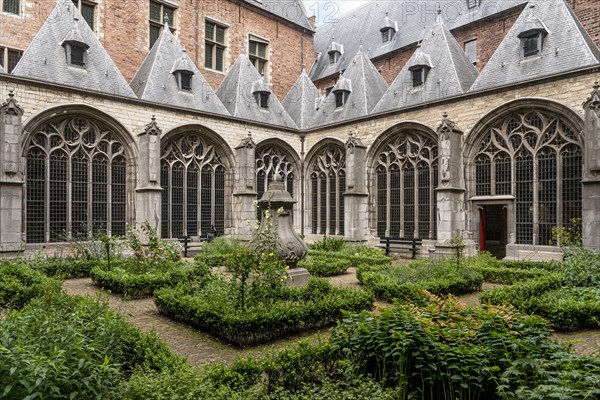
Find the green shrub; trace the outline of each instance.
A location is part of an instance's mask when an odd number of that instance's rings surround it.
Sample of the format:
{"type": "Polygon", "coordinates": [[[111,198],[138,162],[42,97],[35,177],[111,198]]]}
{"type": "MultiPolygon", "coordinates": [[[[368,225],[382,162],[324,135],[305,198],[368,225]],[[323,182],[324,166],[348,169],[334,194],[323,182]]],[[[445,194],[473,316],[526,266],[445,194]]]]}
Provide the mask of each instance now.
{"type": "Polygon", "coordinates": [[[56,295],[35,299],[20,311],[13,311],[0,324],[0,398],[20,399],[49,398],[108,399],[119,398],[118,389],[119,381],[137,367],[158,371],[175,370],[183,365],[183,360],[169,351],[167,347],[154,335],[145,335],[138,329],[128,324],[115,312],[109,309],[106,304],[87,298],[56,295]]]}
{"type": "Polygon", "coordinates": [[[423,291],[427,291],[435,295],[462,294],[480,290],[483,282],[483,276],[478,272],[466,267],[456,267],[453,260],[443,260],[414,262],[409,265],[396,265],[392,266],[360,264],[356,275],[365,288],[373,292],[377,297],[389,300],[394,299],[414,301],[423,297],[423,291]]]}
{"type": "Polygon", "coordinates": [[[552,322],[557,328],[574,327],[582,327],[591,328],[600,326],[600,288],[596,287],[576,287],[572,288],[562,288],[542,293],[537,297],[532,298],[526,308],[527,312],[542,316],[552,322]]]}
{"type": "Polygon", "coordinates": [[[268,293],[248,291],[247,304],[243,312],[237,305],[237,285],[218,279],[210,280],[202,284],[192,285],[180,285],[175,288],[163,288],[155,291],[155,303],[161,313],[218,337],[230,343],[241,346],[258,344],[289,336],[304,331],[333,325],[341,316],[341,310],[359,310],[371,308],[373,299],[370,293],[348,289],[334,288],[325,281],[312,277],[305,288],[285,288],[268,293]]]}
{"type": "Polygon", "coordinates": [[[324,251],[310,250],[306,257],[298,263],[298,267],[307,269],[311,275],[319,277],[325,277],[344,274],[351,265],[350,257],[344,254],[340,253],[324,251]]]}
{"type": "Polygon", "coordinates": [[[107,261],[100,259],[61,258],[57,257],[38,260],[33,260],[28,263],[31,267],[42,272],[48,276],[52,277],[69,278],[76,278],[89,277],[92,269],[98,266],[105,265],[107,261]]]}
{"type": "Polygon", "coordinates": [[[511,284],[537,278],[542,276],[547,273],[543,270],[531,269],[522,269],[512,268],[478,266],[470,268],[482,274],[486,282],[490,282],[504,284],[511,284]]]}
{"type": "Polygon", "coordinates": [[[320,251],[337,252],[342,250],[346,244],[343,238],[340,238],[324,236],[322,240],[316,242],[309,245],[309,249],[320,251]]]}
{"type": "Polygon", "coordinates": [[[522,311],[527,312],[530,303],[532,299],[548,291],[558,289],[562,287],[563,279],[563,275],[559,273],[549,273],[541,277],[518,283],[512,286],[502,287],[482,294],[481,299],[482,303],[498,305],[511,305],[522,311]]]}
{"type": "Polygon", "coordinates": [[[204,242],[202,248],[202,252],[198,254],[194,257],[196,262],[204,263],[211,267],[219,267],[224,265],[226,260],[229,255],[234,253],[243,244],[239,238],[228,236],[215,237],[211,242],[204,242]]]}
{"type": "Polygon", "coordinates": [[[122,294],[129,298],[137,298],[152,295],[156,289],[167,286],[175,286],[182,282],[187,282],[201,276],[205,271],[199,268],[194,268],[181,263],[166,263],[160,268],[153,268],[147,269],[134,260],[128,260],[117,263],[108,271],[105,266],[94,268],[91,272],[91,277],[94,284],[105,289],[111,290],[112,292],[122,294]]]}
{"type": "Polygon", "coordinates": [[[14,262],[16,263],[5,263],[0,266],[0,310],[3,308],[20,308],[33,299],[45,294],[60,291],[60,282],[47,277],[41,272],[33,269],[27,265],[14,262]]]}

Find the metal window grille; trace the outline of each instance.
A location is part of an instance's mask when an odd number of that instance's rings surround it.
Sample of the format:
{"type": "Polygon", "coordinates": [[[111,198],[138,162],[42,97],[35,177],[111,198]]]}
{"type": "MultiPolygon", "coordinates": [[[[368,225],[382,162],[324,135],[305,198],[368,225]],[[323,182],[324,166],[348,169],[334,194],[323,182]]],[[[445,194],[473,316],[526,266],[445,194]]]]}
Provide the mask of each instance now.
{"type": "Polygon", "coordinates": [[[312,188],[311,198],[313,214],[312,219],[312,232],[316,231],[321,234],[343,234],[344,226],[343,194],[346,188],[345,176],[345,150],[340,146],[330,145],[325,147],[322,151],[315,156],[311,166],[313,173],[311,177],[315,176],[317,180],[316,188],[314,180],[311,184],[312,188]],[[319,205],[317,210],[315,207],[315,201],[319,205]],[[315,217],[315,211],[319,213],[315,217]]]}
{"type": "Polygon", "coordinates": [[[552,227],[556,226],[556,215],[557,185],[557,165],[556,154],[553,150],[545,148],[538,156],[538,194],[539,204],[538,209],[539,239],[539,244],[544,245],[550,244],[552,237],[552,227]]]}
{"type": "Polygon", "coordinates": [[[20,12],[20,0],[3,0],[3,12],[14,14],[18,15],[20,12]]]}
{"type": "Polygon", "coordinates": [[[495,160],[495,195],[510,195],[512,191],[512,186],[511,188],[512,180],[512,161],[509,155],[503,152],[498,155],[495,160]]]}
{"type": "Polygon", "coordinates": [[[428,239],[430,234],[430,206],[431,202],[430,173],[429,166],[425,163],[420,163],[418,166],[418,220],[418,237],[422,239],[428,239]]]}
{"type": "Polygon", "coordinates": [[[185,235],[205,237],[214,225],[219,234],[223,234],[225,230],[225,181],[226,169],[222,163],[220,153],[213,144],[205,140],[201,132],[186,132],[163,144],[161,152],[161,186],[168,195],[163,192],[162,219],[162,237],[167,238],[177,238],[185,235]]]}
{"type": "MultiPolygon", "coordinates": [[[[432,212],[433,216],[432,227],[432,239],[437,239],[437,200],[436,191],[432,190],[432,212]]],[[[436,189],[438,185],[438,164],[434,163],[432,166],[433,176],[433,184],[432,189],[436,189]]]]}
{"type": "Polygon", "coordinates": [[[401,206],[402,202],[401,193],[401,172],[398,166],[392,166],[390,173],[390,227],[389,231],[391,237],[399,237],[401,229],[401,206]]]}
{"type": "Polygon", "coordinates": [[[377,182],[377,235],[380,237],[386,237],[387,219],[387,192],[388,194],[387,171],[382,167],[378,167],[376,176],[377,182]]]}
{"type": "Polygon", "coordinates": [[[79,238],[86,238],[98,233],[120,235],[125,233],[126,220],[127,166],[122,144],[114,138],[109,129],[91,120],[75,117],[62,117],[48,121],[39,131],[34,133],[29,148],[26,174],[27,178],[26,238],[28,243],[34,243],[63,241],[72,237],[79,238]]]}
{"type": "Polygon", "coordinates": [[[517,243],[522,244],[533,244],[533,225],[534,221],[533,216],[533,185],[534,181],[533,172],[533,156],[528,152],[524,150],[516,157],[516,185],[517,189],[516,210],[516,221],[517,243]]]}
{"type": "MultiPolygon", "coordinates": [[[[294,197],[294,166],[289,155],[279,148],[271,146],[259,149],[257,152],[256,162],[257,184],[257,198],[260,199],[268,187],[268,183],[273,181],[275,174],[278,174],[283,181],[287,191],[294,197]]],[[[257,208],[257,219],[260,220],[261,216],[261,211],[257,208]]]]}
{"type": "Polygon", "coordinates": [[[487,196],[491,195],[491,163],[489,157],[482,155],[477,157],[475,161],[476,169],[476,195],[481,196],[487,196]]]}
{"type": "Polygon", "coordinates": [[[571,145],[566,148],[561,155],[562,163],[562,205],[563,209],[562,216],[562,224],[566,227],[571,227],[575,223],[580,223],[576,220],[581,218],[582,212],[582,170],[583,162],[581,149],[571,145]]]}
{"type": "Polygon", "coordinates": [[[318,214],[318,178],[316,173],[311,174],[311,234],[317,234],[318,228],[318,221],[319,223],[318,214]]]}
{"type": "Polygon", "coordinates": [[[414,237],[415,225],[415,167],[411,164],[405,164],[403,174],[404,172],[404,178],[403,182],[404,184],[404,237],[414,237]]]}

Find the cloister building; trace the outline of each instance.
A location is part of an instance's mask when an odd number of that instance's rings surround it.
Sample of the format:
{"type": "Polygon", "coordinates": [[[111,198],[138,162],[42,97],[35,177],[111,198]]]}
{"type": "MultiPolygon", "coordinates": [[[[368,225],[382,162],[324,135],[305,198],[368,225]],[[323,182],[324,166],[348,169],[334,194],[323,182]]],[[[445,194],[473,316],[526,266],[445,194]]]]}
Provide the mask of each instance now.
{"type": "Polygon", "coordinates": [[[317,28],[299,0],[214,0],[201,2],[85,0],[34,1],[0,0],[0,206],[0,253],[7,257],[42,248],[55,248],[74,238],[85,240],[95,234],[125,235],[127,228],[148,220],[165,239],[204,237],[214,227],[218,233],[249,237],[257,215],[255,203],[276,176],[298,202],[293,216],[295,228],[309,240],[331,235],[358,242],[373,242],[384,236],[422,238],[425,249],[444,248],[453,237],[462,236],[470,251],[486,250],[502,258],[551,258],[561,251],[552,239],[552,227],[581,226],[585,246],[600,249],[600,2],[593,0],[486,1],[474,0],[373,1],[353,12],[325,22],[317,28]]]}

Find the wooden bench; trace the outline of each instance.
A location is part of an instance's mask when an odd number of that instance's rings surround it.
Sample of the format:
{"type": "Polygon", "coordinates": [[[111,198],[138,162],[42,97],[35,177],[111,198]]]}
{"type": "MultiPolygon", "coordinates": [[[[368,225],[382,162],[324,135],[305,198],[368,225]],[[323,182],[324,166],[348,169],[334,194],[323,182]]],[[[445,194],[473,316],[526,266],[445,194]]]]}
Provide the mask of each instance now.
{"type": "Polygon", "coordinates": [[[422,245],[422,239],[414,238],[403,238],[385,237],[381,237],[380,242],[381,246],[380,247],[385,249],[385,254],[389,257],[391,251],[398,253],[412,253],[412,259],[416,259],[417,254],[419,250],[422,245]]]}
{"type": "Polygon", "coordinates": [[[188,258],[188,251],[190,247],[190,244],[195,243],[209,241],[209,239],[207,238],[197,238],[199,239],[193,241],[192,243],[190,240],[190,236],[184,236],[180,238],[178,238],[178,240],[182,245],[182,249],[184,258],[188,258]]]}

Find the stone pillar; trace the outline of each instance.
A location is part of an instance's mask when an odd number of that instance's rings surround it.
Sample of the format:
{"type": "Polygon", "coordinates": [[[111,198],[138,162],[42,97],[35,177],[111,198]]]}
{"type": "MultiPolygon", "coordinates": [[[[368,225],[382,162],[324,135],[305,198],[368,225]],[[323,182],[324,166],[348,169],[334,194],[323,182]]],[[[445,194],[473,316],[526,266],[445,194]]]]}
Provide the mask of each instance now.
{"type": "Polygon", "coordinates": [[[161,224],[161,215],[162,189],[160,183],[160,137],[162,133],[153,116],[152,120],[138,136],[139,149],[138,162],[138,175],[136,191],[136,226],[139,228],[146,220],[155,228],[160,236],[161,224]]]}
{"type": "Polygon", "coordinates": [[[12,90],[7,101],[0,107],[0,256],[5,257],[13,256],[24,250],[23,217],[23,204],[24,168],[21,154],[22,144],[22,119],[23,111],[14,98],[12,90]]]}
{"type": "Polygon", "coordinates": [[[591,96],[583,105],[585,115],[584,136],[584,167],[583,174],[582,227],[583,245],[586,247],[600,250],[600,141],[600,87],[597,82],[591,96]]]}
{"type": "Polygon", "coordinates": [[[233,209],[232,219],[233,233],[237,235],[244,240],[250,240],[257,219],[256,208],[257,195],[256,186],[256,159],[255,154],[256,146],[249,133],[248,137],[242,140],[234,149],[237,163],[235,167],[234,178],[233,209]]]}
{"type": "Polygon", "coordinates": [[[454,236],[463,236],[465,227],[465,217],[464,196],[465,192],[464,169],[462,146],[463,132],[455,123],[449,120],[447,114],[444,114],[442,124],[438,127],[439,153],[439,182],[436,190],[437,202],[437,246],[445,246],[454,236]]]}
{"type": "Polygon", "coordinates": [[[353,137],[351,133],[345,146],[346,154],[346,190],[344,194],[344,210],[345,240],[350,241],[364,241],[368,240],[368,197],[367,182],[366,159],[366,146],[362,143],[360,139],[353,137]]]}

